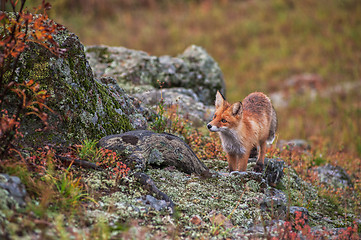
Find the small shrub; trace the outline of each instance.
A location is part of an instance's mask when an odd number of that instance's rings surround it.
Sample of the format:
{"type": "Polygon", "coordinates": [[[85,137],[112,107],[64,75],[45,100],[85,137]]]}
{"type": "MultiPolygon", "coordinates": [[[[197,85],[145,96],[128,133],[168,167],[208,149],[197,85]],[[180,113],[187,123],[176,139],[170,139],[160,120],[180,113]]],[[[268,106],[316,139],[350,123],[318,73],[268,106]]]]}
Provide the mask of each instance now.
{"type": "Polygon", "coordinates": [[[37,116],[43,123],[45,128],[48,126],[47,121],[48,116],[44,110],[53,111],[46,105],[46,101],[49,96],[45,90],[41,89],[40,85],[31,79],[23,80],[16,78],[16,72],[21,54],[29,47],[28,43],[32,42],[43,46],[55,55],[59,54],[61,50],[51,36],[57,32],[58,25],[48,19],[47,12],[50,5],[44,1],[36,10],[38,12],[42,11],[42,14],[35,15],[25,10],[24,7],[26,0],[22,0],[18,8],[19,1],[10,1],[13,13],[0,12],[1,29],[0,36],[0,138],[1,143],[0,150],[0,158],[4,157],[12,152],[16,152],[16,147],[13,140],[23,136],[19,132],[19,128],[24,118],[30,115],[37,116]]]}
{"type": "Polygon", "coordinates": [[[95,163],[99,166],[110,171],[111,174],[108,177],[113,178],[117,181],[127,176],[130,169],[122,162],[122,156],[117,155],[117,153],[113,151],[108,149],[100,148],[100,149],[96,147],[97,141],[85,140],[82,145],[77,145],[77,154],[81,159],[91,161],[95,163]]]}
{"type": "Polygon", "coordinates": [[[87,193],[85,192],[81,183],[81,177],[75,177],[70,170],[71,164],[66,170],[61,172],[60,175],[53,175],[50,173],[44,177],[47,179],[49,179],[55,188],[57,193],[56,198],[56,202],[55,207],[66,209],[71,209],[78,206],[82,201],[84,199],[90,199],[87,193]]]}
{"type": "Polygon", "coordinates": [[[115,178],[116,181],[118,181],[122,178],[126,177],[130,169],[123,163],[121,161],[121,157],[120,157],[114,152],[112,150],[106,149],[101,148],[100,150],[99,148],[99,155],[101,156],[96,163],[97,165],[108,169],[111,173],[110,178],[115,178]]]}
{"type": "MultiPolygon", "coordinates": [[[[279,225],[277,228],[278,235],[269,239],[275,240],[292,239],[296,240],[301,239],[331,239],[329,238],[336,239],[359,239],[358,232],[357,234],[358,228],[356,222],[351,226],[340,230],[336,233],[324,229],[312,231],[310,226],[307,223],[307,217],[301,212],[295,211],[295,217],[293,221],[286,221],[283,225],[279,225]]],[[[270,233],[267,235],[270,236],[270,233]]]]}
{"type": "Polygon", "coordinates": [[[188,136],[187,137],[187,142],[195,152],[199,158],[204,160],[209,159],[211,159],[226,160],[225,152],[223,150],[219,137],[214,133],[210,133],[209,135],[203,134],[198,131],[194,131],[188,136]]]}
{"type": "Polygon", "coordinates": [[[96,162],[98,158],[98,150],[96,146],[98,141],[85,139],[86,140],[82,141],[81,145],[77,146],[77,154],[80,159],[87,160],[94,162],[96,162]]]}
{"type": "Polygon", "coordinates": [[[165,115],[165,111],[164,100],[162,94],[163,83],[158,80],[157,81],[160,88],[161,94],[161,98],[159,103],[158,103],[156,111],[157,111],[157,114],[154,115],[155,120],[150,124],[150,128],[154,131],[159,133],[163,133],[166,129],[167,125],[167,119],[165,115]]]}

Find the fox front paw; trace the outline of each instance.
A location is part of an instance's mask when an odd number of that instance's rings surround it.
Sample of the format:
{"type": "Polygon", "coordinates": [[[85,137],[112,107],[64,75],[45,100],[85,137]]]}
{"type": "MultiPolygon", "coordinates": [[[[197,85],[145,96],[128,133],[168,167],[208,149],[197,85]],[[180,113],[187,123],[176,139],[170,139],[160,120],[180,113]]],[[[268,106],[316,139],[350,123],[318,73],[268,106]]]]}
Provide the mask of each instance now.
{"type": "Polygon", "coordinates": [[[245,171],[233,171],[229,173],[229,176],[243,175],[247,175],[247,172],[245,171]]]}

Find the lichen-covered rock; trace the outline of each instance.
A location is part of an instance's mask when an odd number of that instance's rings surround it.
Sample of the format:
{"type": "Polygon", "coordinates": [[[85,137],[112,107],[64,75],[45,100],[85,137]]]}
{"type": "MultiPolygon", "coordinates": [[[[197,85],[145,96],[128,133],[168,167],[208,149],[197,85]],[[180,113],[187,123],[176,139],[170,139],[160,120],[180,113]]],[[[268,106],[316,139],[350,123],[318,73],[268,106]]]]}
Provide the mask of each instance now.
{"type": "MultiPolygon", "coordinates": [[[[263,177],[270,186],[276,186],[281,180],[284,174],[283,173],[284,165],[284,161],[279,159],[275,159],[265,158],[264,162],[264,166],[262,174],[263,177]]],[[[251,158],[247,161],[249,161],[249,163],[256,163],[257,159],[255,158],[251,158]]]]}
{"type": "Polygon", "coordinates": [[[274,188],[270,188],[266,190],[265,194],[265,198],[261,201],[260,206],[262,209],[267,211],[271,214],[278,219],[284,219],[286,216],[287,212],[287,208],[286,208],[288,201],[286,194],[282,191],[274,188]]]}
{"type": "Polygon", "coordinates": [[[338,166],[334,166],[329,164],[325,164],[327,165],[317,167],[317,168],[313,170],[318,174],[319,179],[320,183],[322,183],[333,188],[342,188],[353,187],[353,184],[351,178],[344,169],[338,166]]]}
{"type": "Polygon", "coordinates": [[[288,150],[293,150],[306,151],[311,149],[311,147],[309,143],[305,140],[301,139],[292,139],[294,140],[285,141],[287,140],[282,140],[278,141],[277,146],[278,148],[282,149],[284,148],[288,150]]]}
{"type": "Polygon", "coordinates": [[[218,65],[210,55],[202,48],[194,45],[189,47],[181,54],[176,57],[164,56],[159,57],[151,56],[145,52],[128,49],[121,47],[112,47],[101,45],[103,46],[88,46],[86,50],[87,57],[94,70],[95,76],[110,76],[116,78],[120,85],[127,91],[133,93],[142,92],[156,88],[170,88],[179,87],[191,89],[197,94],[199,101],[207,105],[213,105],[217,89],[225,93],[225,84],[223,79],[223,75],[218,65]]]}
{"type": "Polygon", "coordinates": [[[165,107],[170,108],[168,107],[174,106],[174,110],[178,116],[180,116],[187,120],[191,121],[194,127],[202,126],[211,119],[213,114],[215,110],[213,106],[206,105],[199,101],[198,96],[191,89],[179,88],[166,88],[164,89],[156,89],[148,91],[141,93],[133,94],[133,96],[140,100],[144,104],[148,106],[158,106],[162,99],[165,107]]]}
{"type": "Polygon", "coordinates": [[[75,142],[86,138],[95,139],[111,134],[120,133],[134,129],[145,129],[147,125],[147,121],[137,105],[133,104],[134,100],[130,98],[116,85],[114,80],[107,78],[95,79],[91,68],[86,58],[84,51],[84,47],[79,40],[77,36],[63,27],[58,27],[58,33],[52,37],[58,43],[59,47],[65,50],[65,54],[61,56],[55,56],[46,48],[35,43],[30,43],[29,46],[21,55],[16,73],[16,78],[20,81],[24,81],[32,79],[41,84],[41,88],[47,90],[50,96],[47,102],[47,106],[54,110],[55,114],[49,113],[49,124],[50,128],[44,132],[34,131],[42,125],[40,121],[34,117],[26,120],[22,125],[22,130],[26,143],[35,144],[48,141],[57,142],[71,141],[75,142]]]}
{"type": "MultiPolygon", "coordinates": [[[[308,211],[310,225],[319,225],[327,227],[332,227],[339,226],[344,227],[350,224],[340,219],[340,215],[345,214],[350,217],[354,217],[354,213],[353,210],[347,210],[340,208],[339,203],[334,201],[331,199],[322,197],[319,193],[317,188],[309,183],[303,180],[297,175],[296,171],[288,166],[286,166],[284,170],[284,176],[281,181],[277,186],[277,188],[283,191],[293,206],[305,207],[308,211]]],[[[347,209],[348,207],[351,205],[347,205],[347,209]]]]}
{"type": "MultiPolygon", "coordinates": [[[[147,227],[151,236],[155,236],[155,231],[166,232],[176,229],[177,238],[197,238],[216,239],[220,238],[241,239],[265,239],[269,237],[282,238],[287,223],[291,228],[291,221],[285,217],[288,216],[292,219],[305,219],[305,223],[311,227],[312,236],[316,236],[317,231],[326,228],[325,233],[330,229],[335,228],[339,229],[351,226],[354,218],[350,213],[353,209],[348,212],[338,210],[338,204],[322,197],[318,194],[317,189],[297,176],[294,170],[285,165],[283,177],[275,188],[268,185],[262,174],[250,171],[225,175],[221,174],[213,174],[213,177],[204,178],[194,174],[188,174],[175,169],[171,171],[167,169],[151,168],[145,169],[144,173],[150,177],[159,190],[171,199],[175,206],[175,212],[174,219],[166,209],[167,201],[156,195],[148,197],[148,201],[142,197],[150,194],[147,190],[139,187],[139,182],[134,175],[128,176],[124,182],[119,184],[107,182],[102,176],[105,172],[92,172],[92,176],[85,176],[83,180],[91,190],[102,188],[101,195],[94,206],[85,213],[92,224],[102,218],[106,218],[110,226],[115,226],[119,222],[140,222],[147,227]],[[175,218],[177,222],[176,227],[171,227],[175,218]],[[344,214],[347,214],[347,222],[344,214]],[[99,181],[104,184],[95,183],[99,181]]],[[[206,160],[204,164],[213,170],[216,164],[223,171],[227,165],[224,161],[212,160],[206,160]]],[[[251,169],[253,163],[249,163],[247,168],[251,169]]],[[[330,235],[338,236],[338,232],[330,235]]]]}
{"type": "Polygon", "coordinates": [[[15,211],[26,206],[25,199],[27,194],[24,186],[21,182],[19,178],[15,176],[10,176],[7,174],[0,174],[0,239],[9,239],[8,234],[8,230],[10,225],[8,217],[12,215],[15,211]]]}
{"type": "Polygon", "coordinates": [[[27,193],[26,192],[25,187],[21,182],[19,178],[15,176],[10,176],[7,174],[0,174],[0,209],[16,208],[25,206],[25,198],[27,193]]]}
{"type": "Polygon", "coordinates": [[[159,167],[164,167],[173,166],[182,171],[189,174],[193,173],[200,174],[205,174],[210,173],[208,169],[197,157],[190,147],[179,138],[170,134],[162,133],[162,134],[144,130],[138,130],[127,132],[122,134],[106,136],[99,140],[99,146],[103,148],[109,149],[126,156],[124,162],[132,169],[140,171],[144,171],[147,166],[151,165],[159,167]]]}
{"type": "Polygon", "coordinates": [[[150,195],[145,195],[147,196],[142,196],[142,197],[135,200],[142,202],[146,207],[150,207],[155,209],[155,210],[159,211],[168,207],[167,202],[164,200],[159,200],[150,195]]]}

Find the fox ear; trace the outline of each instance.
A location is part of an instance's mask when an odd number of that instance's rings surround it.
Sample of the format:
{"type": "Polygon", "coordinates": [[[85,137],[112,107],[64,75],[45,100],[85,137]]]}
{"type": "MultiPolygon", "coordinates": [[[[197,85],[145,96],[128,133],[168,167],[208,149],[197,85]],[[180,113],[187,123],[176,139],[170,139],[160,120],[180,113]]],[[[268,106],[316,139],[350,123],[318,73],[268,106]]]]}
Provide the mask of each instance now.
{"type": "Polygon", "coordinates": [[[243,112],[243,107],[241,102],[236,102],[238,103],[234,103],[232,107],[232,113],[234,116],[239,115],[243,112]]]}
{"type": "Polygon", "coordinates": [[[218,91],[217,91],[215,103],[215,107],[218,108],[222,106],[223,106],[223,105],[225,101],[225,100],[222,94],[218,91]]]}

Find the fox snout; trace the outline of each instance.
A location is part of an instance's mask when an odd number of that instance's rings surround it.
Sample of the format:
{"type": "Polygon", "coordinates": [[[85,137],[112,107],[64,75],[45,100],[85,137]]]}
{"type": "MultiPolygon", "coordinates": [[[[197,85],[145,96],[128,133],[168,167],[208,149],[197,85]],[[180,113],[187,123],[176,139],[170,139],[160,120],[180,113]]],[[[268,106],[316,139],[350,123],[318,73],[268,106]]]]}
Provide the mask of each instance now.
{"type": "Polygon", "coordinates": [[[209,131],[214,132],[218,132],[220,129],[216,126],[214,126],[209,123],[208,122],[207,127],[209,130],[209,131]]]}

